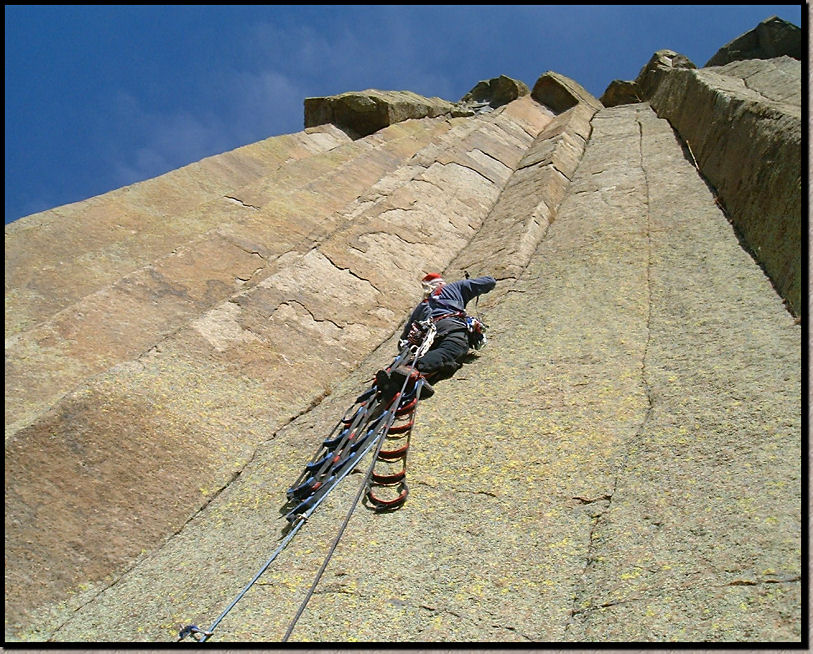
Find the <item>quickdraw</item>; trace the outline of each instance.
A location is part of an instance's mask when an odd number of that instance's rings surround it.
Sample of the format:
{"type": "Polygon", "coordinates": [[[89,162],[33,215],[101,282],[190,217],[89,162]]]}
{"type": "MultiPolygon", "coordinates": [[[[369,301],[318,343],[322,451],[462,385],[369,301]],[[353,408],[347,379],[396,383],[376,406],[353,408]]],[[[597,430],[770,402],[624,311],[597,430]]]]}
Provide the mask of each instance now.
{"type": "Polygon", "coordinates": [[[178,642],[188,637],[201,642],[213,634],[211,631],[207,631],[200,628],[196,625],[188,625],[179,630],[178,642]]]}

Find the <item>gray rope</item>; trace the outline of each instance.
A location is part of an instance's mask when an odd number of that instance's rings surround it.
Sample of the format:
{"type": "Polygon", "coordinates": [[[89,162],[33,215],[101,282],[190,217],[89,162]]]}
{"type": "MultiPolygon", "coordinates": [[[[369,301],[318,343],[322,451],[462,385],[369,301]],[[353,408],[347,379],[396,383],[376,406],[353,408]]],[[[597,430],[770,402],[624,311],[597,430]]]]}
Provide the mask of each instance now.
{"type": "MultiPolygon", "coordinates": [[[[342,524],[319,570],[316,575],[310,588],[288,628],[281,642],[287,642],[296,624],[303,613],[315,590],[357,506],[367,487],[386,435],[395,418],[394,408],[387,421],[386,426],[378,437],[374,454],[365,476],[342,524]]],[[[401,390],[395,397],[392,405],[398,404],[411,376],[407,376],[403,383],[401,390]]],[[[412,361],[410,373],[416,368],[417,356],[412,361]]],[[[416,386],[416,398],[421,389],[416,386]]]]}
{"type": "Polygon", "coordinates": [[[256,582],[287,545],[307,519],[305,515],[303,514],[275,551],[253,578],[214,622],[209,629],[199,641],[204,642],[211,636],[213,631],[256,582]]]}
{"type": "MultiPolygon", "coordinates": [[[[215,629],[264,573],[288,544],[314,511],[330,493],[326,493],[305,512],[298,517],[297,521],[269,558],[255,575],[213,623],[206,632],[195,625],[190,625],[179,633],[178,642],[191,634],[199,642],[204,642],[212,636],[215,629]]],[[[395,418],[395,414],[393,410],[380,434],[361,451],[358,460],[362,459],[371,448],[376,447],[371,464],[365,476],[358,493],[306,597],[288,629],[283,641],[287,640],[311,597],[332,555],[336,548],[363,493],[367,486],[384,439],[395,418]]],[[[414,354],[410,371],[414,371],[417,360],[428,348],[434,335],[434,330],[430,330],[428,336],[414,354]]],[[[357,467],[353,465],[343,472],[336,480],[331,490],[357,467]]],[[[410,352],[407,350],[400,352],[396,360],[403,360],[410,352]]],[[[409,380],[409,375],[405,380],[397,398],[401,397],[409,380]]],[[[416,392],[421,391],[417,387],[416,392]]]]}
{"type": "MultiPolygon", "coordinates": [[[[304,513],[299,517],[296,523],[284,538],[278,547],[252,579],[213,623],[207,631],[200,631],[203,635],[199,638],[199,642],[205,642],[208,638],[212,636],[215,629],[219,624],[257,581],[293,538],[298,531],[305,523],[309,517],[328,495],[327,493],[317,501],[304,513]]],[[[336,481],[334,487],[356,468],[354,466],[344,471],[336,481]]],[[[359,461],[376,444],[375,441],[369,444],[362,451],[359,457],[359,461]]]]}

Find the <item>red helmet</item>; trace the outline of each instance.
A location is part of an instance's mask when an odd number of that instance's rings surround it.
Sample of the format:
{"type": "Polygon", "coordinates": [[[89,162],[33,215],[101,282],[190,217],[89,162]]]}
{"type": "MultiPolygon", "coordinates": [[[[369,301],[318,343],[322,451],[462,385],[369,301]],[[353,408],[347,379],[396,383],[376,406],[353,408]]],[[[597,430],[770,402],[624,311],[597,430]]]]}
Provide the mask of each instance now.
{"type": "Polygon", "coordinates": [[[426,298],[433,294],[437,294],[440,292],[440,288],[445,284],[444,280],[439,273],[430,273],[421,279],[421,284],[423,291],[424,298],[426,298]]]}

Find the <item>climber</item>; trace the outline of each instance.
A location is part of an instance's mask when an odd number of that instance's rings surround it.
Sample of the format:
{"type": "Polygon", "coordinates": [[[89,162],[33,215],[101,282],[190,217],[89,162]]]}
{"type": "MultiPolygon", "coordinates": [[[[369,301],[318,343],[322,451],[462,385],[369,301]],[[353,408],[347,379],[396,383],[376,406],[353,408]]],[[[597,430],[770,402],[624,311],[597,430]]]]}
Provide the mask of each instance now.
{"type": "Polygon", "coordinates": [[[377,386],[385,392],[396,392],[410,372],[414,378],[421,376],[424,380],[420,398],[432,397],[434,390],[427,380],[443,377],[447,378],[460,368],[470,346],[466,320],[466,306],[470,300],[492,290],[496,284],[495,278],[488,276],[463,279],[447,284],[439,273],[429,273],[421,281],[424,298],[413,310],[402,332],[399,342],[399,349],[420,343],[426,328],[430,323],[434,323],[437,331],[429,351],[418,359],[415,365],[415,371],[411,370],[412,366],[403,364],[392,370],[380,370],[376,375],[377,386]]]}

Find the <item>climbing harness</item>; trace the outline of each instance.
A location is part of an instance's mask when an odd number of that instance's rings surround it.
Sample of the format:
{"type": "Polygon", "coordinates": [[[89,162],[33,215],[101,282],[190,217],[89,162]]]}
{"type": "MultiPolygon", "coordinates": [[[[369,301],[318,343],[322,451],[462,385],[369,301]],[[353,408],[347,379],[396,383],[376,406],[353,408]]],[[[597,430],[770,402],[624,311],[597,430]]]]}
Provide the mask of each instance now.
{"type": "Polygon", "coordinates": [[[436,332],[435,323],[427,324],[420,341],[401,343],[400,351],[386,371],[407,370],[399,390],[383,387],[375,379],[369,389],[360,395],[334,426],[286,494],[287,500],[285,518],[288,522],[287,532],[273,553],[251,580],[206,631],[195,625],[188,625],[179,630],[177,641],[191,638],[199,642],[207,641],[221,622],[268,568],[332,490],[355,469],[363,457],[372,450],[374,455],[355,499],[311,587],[284,637],[286,641],[315,589],[361,497],[365,495],[370,507],[378,512],[393,510],[403,505],[409,492],[406,483],[406,456],[416,411],[425,381],[415,368],[416,362],[432,345],[436,332]],[[395,489],[394,499],[380,496],[395,489]],[[395,472],[390,468],[394,465],[400,466],[395,472]]]}

